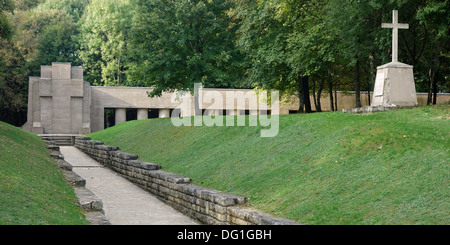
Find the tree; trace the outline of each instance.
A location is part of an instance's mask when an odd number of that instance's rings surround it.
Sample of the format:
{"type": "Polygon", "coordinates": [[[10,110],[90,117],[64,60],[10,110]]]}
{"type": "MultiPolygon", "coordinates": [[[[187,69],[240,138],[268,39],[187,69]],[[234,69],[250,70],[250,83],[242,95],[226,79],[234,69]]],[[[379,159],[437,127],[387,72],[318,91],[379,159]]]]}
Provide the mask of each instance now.
{"type": "Polygon", "coordinates": [[[230,1],[224,0],[209,1],[205,0],[160,0],[146,1],[136,0],[137,10],[132,33],[134,57],[136,62],[130,73],[133,80],[155,88],[150,96],[160,95],[163,91],[186,90],[193,91],[194,83],[202,83],[204,87],[230,88],[238,85],[242,73],[240,53],[234,47],[236,25],[226,13],[234,6],[230,1]]]}
{"type": "Polygon", "coordinates": [[[84,12],[85,7],[92,1],[90,0],[45,0],[44,2],[36,6],[36,9],[41,10],[55,9],[62,10],[69,14],[73,19],[74,22],[77,23],[83,14],[84,12]]]}
{"type": "Polygon", "coordinates": [[[35,33],[32,42],[35,42],[35,46],[33,51],[33,60],[29,60],[28,66],[30,66],[33,75],[40,75],[40,65],[51,65],[52,62],[70,62],[74,65],[79,65],[80,63],[76,54],[78,47],[76,42],[73,38],[77,31],[76,25],[73,21],[72,17],[66,12],[62,10],[52,9],[45,10],[33,10],[30,21],[26,25],[31,24],[32,26],[36,26],[35,33]]]}
{"type": "Polygon", "coordinates": [[[40,76],[40,65],[48,65],[56,61],[77,63],[76,51],[77,47],[75,42],[72,37],[76,31],[76,26],[71,16],[65,10],[36,8],[36,1],[16,0],[16,5],[18,8],[11,17],[12,28],[14,33],[9,40],[0,40],[0,119],[17,126],[21,126],[26,120],[26,110],[28,94],[28,76],[40,76]]]}
{"type": "Polygon", "coordinates": [[[126,85],[127,81],[126,74],[127,66],[130,60],[128,44],[129,34],[132,24],[132,18],[134,11],[134,6],[127,0],[114,1],[106,0],[93,0],[87,7],[79,22],[80,28],[80,32],[78,39],[80,46],[79,54],[86,73],[87,80],[96,85],[112,86],[126,85]]]}
{"type": "Polygon", "coordinates": [[[437,100],[437,92],[442,89],[444,91],[450,89],[450,82],[449,75],[450,71],[449,67],[450,59],[450,32],[449,28],[450,22],[450,2],[447,0],[443,1],[427,1],[421,6],[419,6],[415,16],[419,23],[423,28],[424,39],[427,42],[423,42],[424,47],[422,56],[419,56],[419,62],[422,63],[425,69],[421,70],[427,75],[428,85],[428,93],[427,104],[436,104],[437,100]]]}
{"type": "Polygon", "coordinates": [[[332,47],[332,39],[323,20],[323,2],[314,0],[296,1],[285,0],[269,1],[256,1],[238,0],[234,13],[236,18],[242,22],[240,27],[238,45],[247,56],[250,62],[248,70],[248,78],[249,82],[265,89],[276,89],[280,91],[286,96],[297,95],[300,101],[299,111],[311,112],[310,91],[310,83],[315,79],[321,81],[327,79],[323,73],[334,59],[334,51],[332,47]]]}
{"type": "Polygon", "coordinates": [[[12,33],[12,27],[10,23],[9,22],[8,17],[6,13],[8,12],[12,13],[14,9],[14,3],[10,0],[4,0],[0,1],[0,39],[8,39],[11,37],[12,33]]]}
{"type": "Polygon", "coordinates": [[[355,91],[356,97],[355,102],[357,107],[361,106],[360,92],[364,83],[371,89],[375,76],[376,66],[390,61],[389,52],[383,52],[383,50],[389,50],[390,46],[390,40],[389,33],[383,31],[381,24],[383,15],[391,16],[392,6],[388,1],[382,0],[356,1],[352,1],[330,0],[327,5],[326,21],[329,28],[337,38],[336,47],[340,50],[340,54],[343,58],[341,63],[353,69],[353,86],[350,88],[355,91]]]}

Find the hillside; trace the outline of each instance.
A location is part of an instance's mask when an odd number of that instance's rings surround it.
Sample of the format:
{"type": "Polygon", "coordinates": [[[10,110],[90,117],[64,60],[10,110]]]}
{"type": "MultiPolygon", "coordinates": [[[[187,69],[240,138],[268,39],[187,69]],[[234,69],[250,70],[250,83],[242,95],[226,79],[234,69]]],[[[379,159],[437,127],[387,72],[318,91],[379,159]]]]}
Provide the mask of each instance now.
{"type": "Polygon", "coordinates": [[[127,122],[90,135],[94,139],[103,141],[109,145],[119,146],[122,151],[139,154],[140,159],[160,164],[165,171],[182,174],[193,179],[193,183],[244,196],[251,198],[249,205],[277,216],[289,218],[306,224],[450,224],[448,211],[450,207],[449,191],[450,105],[382,112],[370,115],[345,114],[340,112],[286,115],[280,116],[280,128],[278,136],[273,138],[260,138],[260,127],[174,127],[169,119],[155,119],[127,122]]]}
{"type": "Polygon", "coordinates": [[[88,224],[81,210],[76,204],[76,197],[72,188],[64,181],[64,177],[61,171],[57,169],[56,164],[50,156],[48,151],[44,143],[37,135],[29,133],[25,131],[0,121],[0,225],[71,225],[88,224]]]}

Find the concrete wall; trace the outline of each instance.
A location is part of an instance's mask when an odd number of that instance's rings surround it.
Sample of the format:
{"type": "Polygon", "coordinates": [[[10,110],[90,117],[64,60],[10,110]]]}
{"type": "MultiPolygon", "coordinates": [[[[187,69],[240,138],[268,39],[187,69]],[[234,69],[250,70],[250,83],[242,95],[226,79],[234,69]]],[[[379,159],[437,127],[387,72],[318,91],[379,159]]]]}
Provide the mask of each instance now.
{"type": "Polygon", "coordinates": [[[167,172],[160,170],[161,166],[157,164],[139,161],[137,155],[119,151],[118,147],[104,145],[104,143],[99,141],[95,141],[88,137],[75,137],[75,146],[79,149],[104,165],[110,168],[145,190],[151,193],[164,202],[188,216],[199,221],[204,224],[219,225],[298,225],[299,223],[286,219],[274,217],[268,214],[258,210],[247,208],[243,205],[249,200],[245,197],[239,196],[191,184],[191,179],[180,175],[167,172]]]}

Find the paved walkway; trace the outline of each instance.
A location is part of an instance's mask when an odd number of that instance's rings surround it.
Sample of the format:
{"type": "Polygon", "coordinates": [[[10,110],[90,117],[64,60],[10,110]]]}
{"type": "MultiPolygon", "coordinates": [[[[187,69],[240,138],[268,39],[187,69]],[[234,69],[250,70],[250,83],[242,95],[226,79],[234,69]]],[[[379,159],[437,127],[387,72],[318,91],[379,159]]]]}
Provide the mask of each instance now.
{"type": "Polygon", "coordinates": [[[73,171],[86,180],[86,188],[93,192],[98,198],[102,200],[106,218],[110,221],[112,225],[194,225],[198,224],[193,220],[165,204],[149,193],[135,185],[108,168],[104,167],[99,163],[82,152],[73,146],[60,146],[60,152],[64,155],[64,159],[73,166],[73,171]]]}

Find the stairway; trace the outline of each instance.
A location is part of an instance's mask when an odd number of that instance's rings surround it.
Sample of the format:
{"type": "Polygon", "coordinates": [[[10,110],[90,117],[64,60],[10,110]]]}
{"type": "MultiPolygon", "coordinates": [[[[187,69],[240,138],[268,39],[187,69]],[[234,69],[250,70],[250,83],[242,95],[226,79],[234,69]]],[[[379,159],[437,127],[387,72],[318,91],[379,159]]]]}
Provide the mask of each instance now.
{"type": "Polygon", "coordinates": [[[44,135],[40,135],[43,140],[46,141],[50,141],[54,142],[55,145],[60,146],[73,146],[74,144],[74,138],[80,135],[64,135],[46,134],[44,135]]]}

